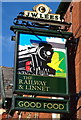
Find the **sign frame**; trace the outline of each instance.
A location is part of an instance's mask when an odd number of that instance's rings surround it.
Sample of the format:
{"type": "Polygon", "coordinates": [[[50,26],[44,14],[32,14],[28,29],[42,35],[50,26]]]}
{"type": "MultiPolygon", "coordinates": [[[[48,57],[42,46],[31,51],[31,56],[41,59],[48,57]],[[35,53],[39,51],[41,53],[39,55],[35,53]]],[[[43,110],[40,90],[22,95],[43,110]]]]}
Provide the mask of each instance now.
{"type": "MultiPolygon", "coordinates": [[[[24,29],[24,31],[21,29],[20,31],[19,27],[16,31],[16,35],[15,44],[15,49],[16,47],[15,52],[15,61],[14,65],[15,63],[14,72],[14,82],[13,93],[19,93],[24,94],[22,93],[26,94],[30,94],[33,95],[31,94],[36,95],[44,96],[42,95],[47,96],[58,96],[62,97],[60,96],[65,97],[69,96],[69,90],[68,86],[69,88],[68,83],[68,76],[66,79],[66,93],[64,94],[53,93],[49,93],[43,92],[45,93],[40,93],[36,91],[35,92],[31,91],[29,92],[28,90],[28,92],[24,90],[23,91],[19,90],[16,90],[15,87],[16,81],[17,67],[17,60],[18,54],[17,56],[18,44],[18,38],[20,33],[29,34],[37,35],[35,34],[42,36],[48,36],[52,37],[50,36],[55,37],[54,35],[50,33],[49,36],[47,33],[46,35],[42,32],[40,31],[42,30],[37,31],[37,32],[36,34],[34,28],[33,31],[34,29],[33,33],[30,27],[30,29],[24,29]],[[28,30],[28,31],[27,32],[27,30],[28,30]]],[[[66,56],[67,56],[67,55],[66,54],[66,56]]],[[[67,70],[66,69],[66,71],[67,71],[67,70]]]]}
{"type": "Polygon", "coordinates": [[[25,97],[21,96],[20,96],[13,96],[12,101],[13,101],[12,104],[11,112],[12,110],[15,111],[21,111],[34,112],[38,112],[51,113],[69,113],[70,109],[69,108],[69,100],[63,100],[55,99],[41,98],[25,97]],[[38,109],[34,107],[30,108],[32,107],[28,108],[26,108],[19,106],[21,107],[18,106],[17,108],[18,102],[17,100],[21,100],[24,104],[23,100],[24,101],[25,99],[25,103],[27,101],[32,102],[36,103],[34,102],[40,103],[44,103],[45,101],[45,106],[46,108],[47,103],[48,105],[49,103],[49,108],[45,109],[45,108],[41,108],[42,109],[38,108],[38,109]],[[50,104],[53,105],[53,103],[56,104],[61,104],[61,105],[65,104],[65,110],[60,110],[62,109],[57,110],[59,109],[54,109],[55,108],[51,106],[50,105],[50,104]],[[54,108],[51,110],[50,106],[51,107],[54,108]]]}

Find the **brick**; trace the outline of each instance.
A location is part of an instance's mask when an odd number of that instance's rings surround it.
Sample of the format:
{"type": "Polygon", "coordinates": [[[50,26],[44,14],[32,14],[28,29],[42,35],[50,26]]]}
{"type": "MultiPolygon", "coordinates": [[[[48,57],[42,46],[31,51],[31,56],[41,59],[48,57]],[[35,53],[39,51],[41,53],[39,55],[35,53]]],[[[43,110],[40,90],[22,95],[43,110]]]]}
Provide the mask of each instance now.
{"type": "MultiPolygon", "coordinates": [[[[80,37],[79,38],[79,41],[77,46],[75,60],[75,70],[76,84],[76,92],[79,92],[81,89],[81,2],[72,2],[69,7],[65,15],[65,21],[70,22],[72,22],[72,26],[70,27],[69,32],[73,32],[73,36],[76,38],[80,37]],[[72,13],[70,13],[70,9],[71,5],[73,6],[72,13]],[[72,20],[71,18],[72,16],[72,20]]],[[[81,108],[77,113],[77,118],[81,119],[81,108]]],[[[81,106],[81,98],[78,103],[77,108],[80,106],[81,106]]]]}

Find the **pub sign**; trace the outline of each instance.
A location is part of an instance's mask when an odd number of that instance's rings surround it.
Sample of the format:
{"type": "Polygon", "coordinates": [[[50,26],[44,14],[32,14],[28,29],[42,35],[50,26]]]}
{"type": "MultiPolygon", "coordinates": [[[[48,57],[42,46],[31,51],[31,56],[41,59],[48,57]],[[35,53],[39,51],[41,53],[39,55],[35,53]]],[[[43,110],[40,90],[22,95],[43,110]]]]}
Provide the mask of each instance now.
{"type": "Polygon", "coordinates": [[[40,33],[40,31],[37,35],[33,33],[32,34],[24,32],[17,31],[16,34],[16,50],[15,65],[14,84],[14,91],[28,94],[47,95],[68,95],[68,87],[67,72],[66,68],[67,62],[66,48],[65,47],[66,39],[62,38],[48,36],[43,34],[42,36],[40,33]]]}
{"type": "Polygon", "coordinates": [[[14,96],[12,100],[13,101],[12,106],[12,110],[21,111],[25,111],[32,112],[30,111],[35,112],[40,112],[55,113],[69,113],[69,100],[61,100],[55,99],[57,100],[52,99],[42,98],[34,98],[18,96],[14,96]]]}

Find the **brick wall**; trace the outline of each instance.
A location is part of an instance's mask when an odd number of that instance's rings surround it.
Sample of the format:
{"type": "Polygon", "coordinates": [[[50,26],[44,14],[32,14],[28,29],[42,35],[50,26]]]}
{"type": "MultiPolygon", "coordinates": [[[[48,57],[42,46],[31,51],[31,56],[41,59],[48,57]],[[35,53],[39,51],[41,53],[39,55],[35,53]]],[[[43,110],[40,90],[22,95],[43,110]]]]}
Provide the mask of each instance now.
{"type": "MultiPolygon", "coordinates": [[[[75,61],[75,71],[76,85],[76,92],[79,93],[77,92],[81,91],[81,2],[72,2],[69,7],[65,15],[65,21],[68,22],[72,22],[72,24],[69,30],[69,31],[73,32],[74,37],[79,39],[78,43],[77,44],[76,50],[75,61]]],[[[80,120],[81,118],[81,108],[77,113],[77,116],[80,120]]],[[[81,107],[81,99],[79,99],[77,107],[77,109],[80,105],[81,107]]]]}

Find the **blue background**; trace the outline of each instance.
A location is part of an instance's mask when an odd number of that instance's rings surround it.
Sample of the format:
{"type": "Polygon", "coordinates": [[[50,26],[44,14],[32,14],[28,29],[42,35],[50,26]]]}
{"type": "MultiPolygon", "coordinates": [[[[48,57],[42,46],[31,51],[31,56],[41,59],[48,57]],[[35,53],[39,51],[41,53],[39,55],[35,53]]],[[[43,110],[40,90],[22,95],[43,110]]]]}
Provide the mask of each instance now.
{"type": "Polygon", "coordinates": [[[19,13],[25,11],[23,10],[28,10],[32,11],[32,8],[38,4],[43,3],[41,4],[45,4],[52,9],[52,13],[55,13],[56,9],[57,10],[59,3],[60,2],[3,2],[2,5],[2,63],[0,63],[1,66],[12,67],[14,66],[14,58],[15,42],[13,41],[11,41],[11,36],[14,35],[13,31],[10,30],[10,26],[13,25],[13,19],[16,18],[19,13]]]}

